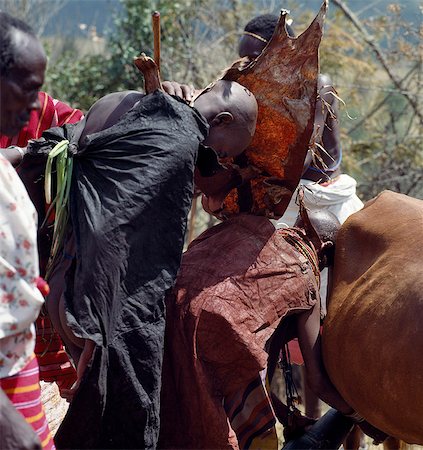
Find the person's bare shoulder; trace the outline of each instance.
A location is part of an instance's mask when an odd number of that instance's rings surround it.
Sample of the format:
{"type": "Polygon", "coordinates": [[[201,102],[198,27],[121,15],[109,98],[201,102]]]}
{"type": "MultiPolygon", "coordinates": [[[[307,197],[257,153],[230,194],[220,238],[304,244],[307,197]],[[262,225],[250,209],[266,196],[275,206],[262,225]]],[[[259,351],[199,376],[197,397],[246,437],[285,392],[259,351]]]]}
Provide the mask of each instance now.
{"type": "Polygon", "coordinates": [[[108,94],[101,98],[96,102],[92,105],[87,115],[95,113],[100,110],[104,112],[104,114],[110,113],[118,107],[122,102],[126,103],[130,103],[134,104],[142,98],[144,94],[140,92],[136,91],[131,91],[130,90],[126,91],[116,92],[108,94]]]}
{"type": "Polygon", "coordinates": [[[321,99],[326,103],[332,106],[332,108],[337,108],[338,104],[336,93],[336,91],[334,87],[331,79],[329,75],[325,74],[319,74],[318,79],[318,93],[321,99]]]}
{"type": "Polygon", "coordinates": [[[87,114],[84,131],[81,137],[104,130],[118,122],[119,118],[133,107],[145,95],[137,91],[123,91],[108,94],[100,99],[92,105],[87,114]]]}

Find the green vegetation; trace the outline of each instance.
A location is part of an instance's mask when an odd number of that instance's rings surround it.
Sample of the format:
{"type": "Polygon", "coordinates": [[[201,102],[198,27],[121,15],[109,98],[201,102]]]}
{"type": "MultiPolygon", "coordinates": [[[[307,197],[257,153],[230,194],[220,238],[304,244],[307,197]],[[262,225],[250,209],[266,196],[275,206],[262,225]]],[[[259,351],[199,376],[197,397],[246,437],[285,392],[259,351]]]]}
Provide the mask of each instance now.
{"type": "MultiPolygon", "coordinates": [[[[401,5],[393,3],[380,10],[380,17],[369,17],[356,23],[341,6],[355,3],[347,0],[331,0],[331,8],[321,49],[321,72],[329,74],[338,93],[345,103],[340,118],[343,133],[344,171],[354,176],[358,182],[360,194],[365,201],[385,188],[423,198],[423,147],[422,137],[423,120],[422,95],[423,69],[422,34],[415,22],[403,21],[401,5]]],[[[109,92],[128,89],[142,89],[142,77],[132,63],[132,58],[141,52],[152,55],[151,11],[158,9],[161,13],[162,43],[161,73],[163,79],[171,79],[201,87],[205,86],[236,58],[239,35],[245,23],[256,14],[259,2],[251,0],[216,0],[212,2],[203,0],[121,0],[122,10],[114,19],[114,31],[100,38],[90,26],[86,31],[86,39],[46,38],[46,44],[51,54],[45,89],[55,97],[86,110],[99,98],[109,92]]],[[[293,11],[294,27],[297,34],[307,27],[316,11],[298,11],[295,0],[287,0],[282,3],[293,11]]],[[[260,7],[260,13],[272,12],[260,7]]],[[[20,2],[13,0],[13,6],[20,2]]]]}
{"type": "MultiPolygon", "coordinates": [[[[80,58],[81,47],[76,40],[73,46],[69,46],[69,40],[66,50],[53,60],[48,73],[47,85],[52,93],[59,98],[67,100],[74,105],[86,110],[97,99],[109,92],[128,89],[140,89],[142,85],[142,77],[132,63],[133,58],[141,52],[151,56],[153,39],[150,12],[156,9],[161,12],[161,45],[162,49],[161,68],[162,78],[176,80],[198,86],[208,85],[236,56],[237,31],[252,14],[252,6],[245,5],[241,8],[240,2],[234,0],[226,6],[231,8],[228,16],[226,7],[215,5],[210,10],[210,3],[203,0],[186,0],[179,2],[168,0],[153,2],[146,0],[121,0],[125,14],[115,17],[115,31],[106,37],[102,53],[88,54],[80,58]],[[242,10],[243,15],[237,14],[242,10]]],[[[51,38],[47,44],[52,47],[51,38]]]]}

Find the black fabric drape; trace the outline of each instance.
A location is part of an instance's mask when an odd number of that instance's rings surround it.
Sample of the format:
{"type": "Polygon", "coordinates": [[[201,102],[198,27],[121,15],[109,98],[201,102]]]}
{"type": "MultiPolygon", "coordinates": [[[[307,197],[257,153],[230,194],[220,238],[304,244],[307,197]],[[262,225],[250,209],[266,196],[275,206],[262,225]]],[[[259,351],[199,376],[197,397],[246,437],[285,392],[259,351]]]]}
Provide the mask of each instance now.
{"type": "MultiPolygon", "coordinates": [[[[71,220],[77,248],[75,269],[68,277],[65,296],[67,320],[76,335],[95,341],[96,345],[92,362],[56,436],[56,445],[60,448],[155,448],[159,429],[159,400],[164,330],[164,294],[173,284],[179,267],[185,229],[193,191],[193,175],[199,144],[206,136],[208,127],[202,116],[181,101],[159,92],[145,97],[115,125],[101,132],[87,136],[75,154],[70,203],[71,220]]],[[[70,128],[60,131],[69,136],[76,133],[70,128]]]]}

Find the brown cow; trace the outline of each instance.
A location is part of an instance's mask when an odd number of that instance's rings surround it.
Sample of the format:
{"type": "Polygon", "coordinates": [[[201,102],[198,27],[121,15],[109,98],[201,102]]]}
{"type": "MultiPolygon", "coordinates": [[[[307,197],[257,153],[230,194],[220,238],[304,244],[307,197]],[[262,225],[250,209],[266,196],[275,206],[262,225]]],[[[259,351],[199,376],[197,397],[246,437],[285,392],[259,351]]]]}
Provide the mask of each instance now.
{"type": "Polygon", "coordinates": [[[332,382],[347,402],[370,423],[387,433],[410,443],[423,444],[423,251],[423,201],[389,191],[385,191],[365,205],[363,210],[352,215],[342,227],[337,240],[333,289],[323,335],[323,345],[325,365],[332,382]]]}

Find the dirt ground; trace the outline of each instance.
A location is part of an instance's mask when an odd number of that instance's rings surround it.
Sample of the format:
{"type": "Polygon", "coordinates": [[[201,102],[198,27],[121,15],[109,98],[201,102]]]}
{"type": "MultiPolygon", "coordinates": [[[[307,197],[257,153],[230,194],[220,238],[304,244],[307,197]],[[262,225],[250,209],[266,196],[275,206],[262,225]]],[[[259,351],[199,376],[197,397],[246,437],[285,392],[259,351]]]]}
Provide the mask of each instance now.
{"type": "Polygon", "coordinates": [[[67,411],[69,404],[60,396],[58,388],[56,383],[47,383],[40,380],[41,390],[41,398],[51,433],[54,436],[62,421],[67,411]]]}

